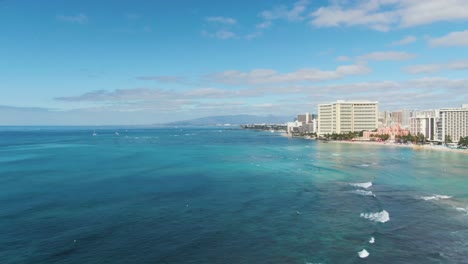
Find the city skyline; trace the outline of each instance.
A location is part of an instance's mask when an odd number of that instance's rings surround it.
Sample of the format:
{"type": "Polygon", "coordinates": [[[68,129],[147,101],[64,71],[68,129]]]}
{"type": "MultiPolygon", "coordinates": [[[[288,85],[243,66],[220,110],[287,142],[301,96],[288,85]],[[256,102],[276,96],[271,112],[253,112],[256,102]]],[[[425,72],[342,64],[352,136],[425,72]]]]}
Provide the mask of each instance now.
{"type": "Polygon", "coordinates": [[[0,0],[1,41],[0,82],[0,125],[78,125],[151,124],[216,115],[254,114],[261,115],[295,115],[301,112],[316,112],[317,104],[345,100],[362,100],[379,101],[379,111],[406,109],[433,109],[466,105],[468,58],[468,2],[464,0],[437,1],[383,0],[349,2],[341,0],[325,1],[264,1],[260,2],[178,1],[165,2],[119,1],[106,2],[78,1],[49,1],[43,2],[0,0]]]}

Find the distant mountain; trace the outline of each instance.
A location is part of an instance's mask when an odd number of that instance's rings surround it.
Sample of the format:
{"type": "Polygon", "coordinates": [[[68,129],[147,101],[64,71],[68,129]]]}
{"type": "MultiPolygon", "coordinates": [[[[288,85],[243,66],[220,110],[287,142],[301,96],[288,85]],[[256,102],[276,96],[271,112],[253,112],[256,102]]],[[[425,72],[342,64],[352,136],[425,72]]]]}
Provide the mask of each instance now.
{"type": "Polygon", "coordinates": [[[228,116],[211,116],[205,117],[189,120],[179,121],[168,123],[166,125],[189,126],[196,126],[217,125],[221,125],[228,124],[232,125],[249,124],[259,124],[263,123],[274,124],[280,124],[288,122],[293,121],[295,117],[293,116],[275,116],[271,115],[267,116],[245,115],[232,115],[228,116]]]}

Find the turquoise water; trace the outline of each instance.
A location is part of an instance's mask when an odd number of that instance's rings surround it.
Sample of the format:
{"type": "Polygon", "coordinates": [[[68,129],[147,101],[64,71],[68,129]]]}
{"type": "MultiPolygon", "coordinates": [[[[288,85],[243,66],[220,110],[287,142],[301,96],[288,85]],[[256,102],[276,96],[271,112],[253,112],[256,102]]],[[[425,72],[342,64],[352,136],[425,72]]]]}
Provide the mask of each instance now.
{"type": "Polygon", "coordinates": [[[92,136],[93,128],[53,128],[1,128],[0,136],[0,263],[325,263],[468,263],[468,156],[464,154],[375,146],[323,143],[301,139],[290,139],[275,133],[223,128],[119,129],[97,129],[98,136],[92,136]],[[359,257],[358,252],[365,249],[371,254],[365,259],[359,257]],[[373,185],[367,188],[351,185],[369,182],[373,185]],[[381,212],[389,212],[389,220],[381,212]],[[372,236],[376,243],[368,243],[372,236]]]}

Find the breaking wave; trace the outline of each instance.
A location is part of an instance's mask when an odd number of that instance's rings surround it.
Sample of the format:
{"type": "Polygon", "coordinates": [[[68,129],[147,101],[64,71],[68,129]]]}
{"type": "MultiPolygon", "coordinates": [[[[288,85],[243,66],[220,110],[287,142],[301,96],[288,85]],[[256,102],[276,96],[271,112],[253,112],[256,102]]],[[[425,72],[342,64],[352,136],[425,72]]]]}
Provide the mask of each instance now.
{"type": "Polygon", "coordinates": [[[372,221],[384,223],[390,220],[389,214],[386,210],[382,210],[384,211],[373,213],[361,213],[360,216],[361,217],[372,221]]]}
{"type": "Polygon", "coordinates": [[[369,256],[370,255],[368,251],[366,249],[362,249],[364,250],[358,252],[359,257],[361,258],[365,258],[369,256]]]}
{"type": "Polygon", "coordinates": [[[419,197],[422,199],[426,201],[433,200],[437,200],[448,199],[452,198],[452,196],[442,195],[434,195],[432,196],[425,196],[419,197]]]}
{"type": "Polygon", "coordinates": [[[350,183],[351,186],[363,188],[367,189],[368,188],[372,186],[373,185],[372,182],[366,182],[364,183],[350,183]]]}
{"type": "Polygon", "coordinates": [[[372,196],[376,197],[375,196],[372,191],[368,191],[359,189],[357,190],[352,191],[352,193],[353,193],[366,196],[372,196]]]}

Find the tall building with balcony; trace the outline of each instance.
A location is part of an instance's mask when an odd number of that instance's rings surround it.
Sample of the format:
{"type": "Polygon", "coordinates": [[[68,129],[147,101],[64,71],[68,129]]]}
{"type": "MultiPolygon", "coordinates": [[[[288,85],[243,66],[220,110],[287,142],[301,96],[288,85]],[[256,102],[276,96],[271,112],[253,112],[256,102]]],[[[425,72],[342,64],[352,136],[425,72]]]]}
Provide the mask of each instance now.
{"type": "Polygon", "coordinates": [[[453,142],[458,142],[459,138],[468,136],[468,105],[464,104],[461,108],[445,108],[439,110],[440,114],[440,123],[439,121],[440,130],[439,128],[440,133],[437,139],[442,142],[446,142],[446,137],[450,137],[453,142]]]}
{"type": "Polygon", "coordinates": [[[348,101],[338,100],[337,102],[326,104],[318,104],[318,134],[321,135],[336,133],[344,133],[353,132],[374,130],[378,128],[378,102],[364,101],[348,101]]]}
{"type": "Polygon", "coordinates": [[[437,141],[439,132],[438,129],[438,124],[440,117],[439,110],[427,110],[423,111],[418,111],[414,112],[414,116],[410,118],[410,133],[414,135],[423,134],[427,140],[432,141],[437,141]]]}
{"type": "Polygon", "coordinates": [[[287,123],[287,134],[304,133],[316,133],[317,131],[317,121],[312,114],[307,113],[304,115],[298,115],[296,119],[296,121],[287,123]]]}
{"type": "Polygon", "coordinates": [[[391,112],[387,111],[379,112],[379,128],[381,128],[394,127],[398,125],[402,128],[409,128],[410,124],[410,117],[411,113],[410,111],[406,109],[402,109],[402,110],[393,111],[391,112]]]}

